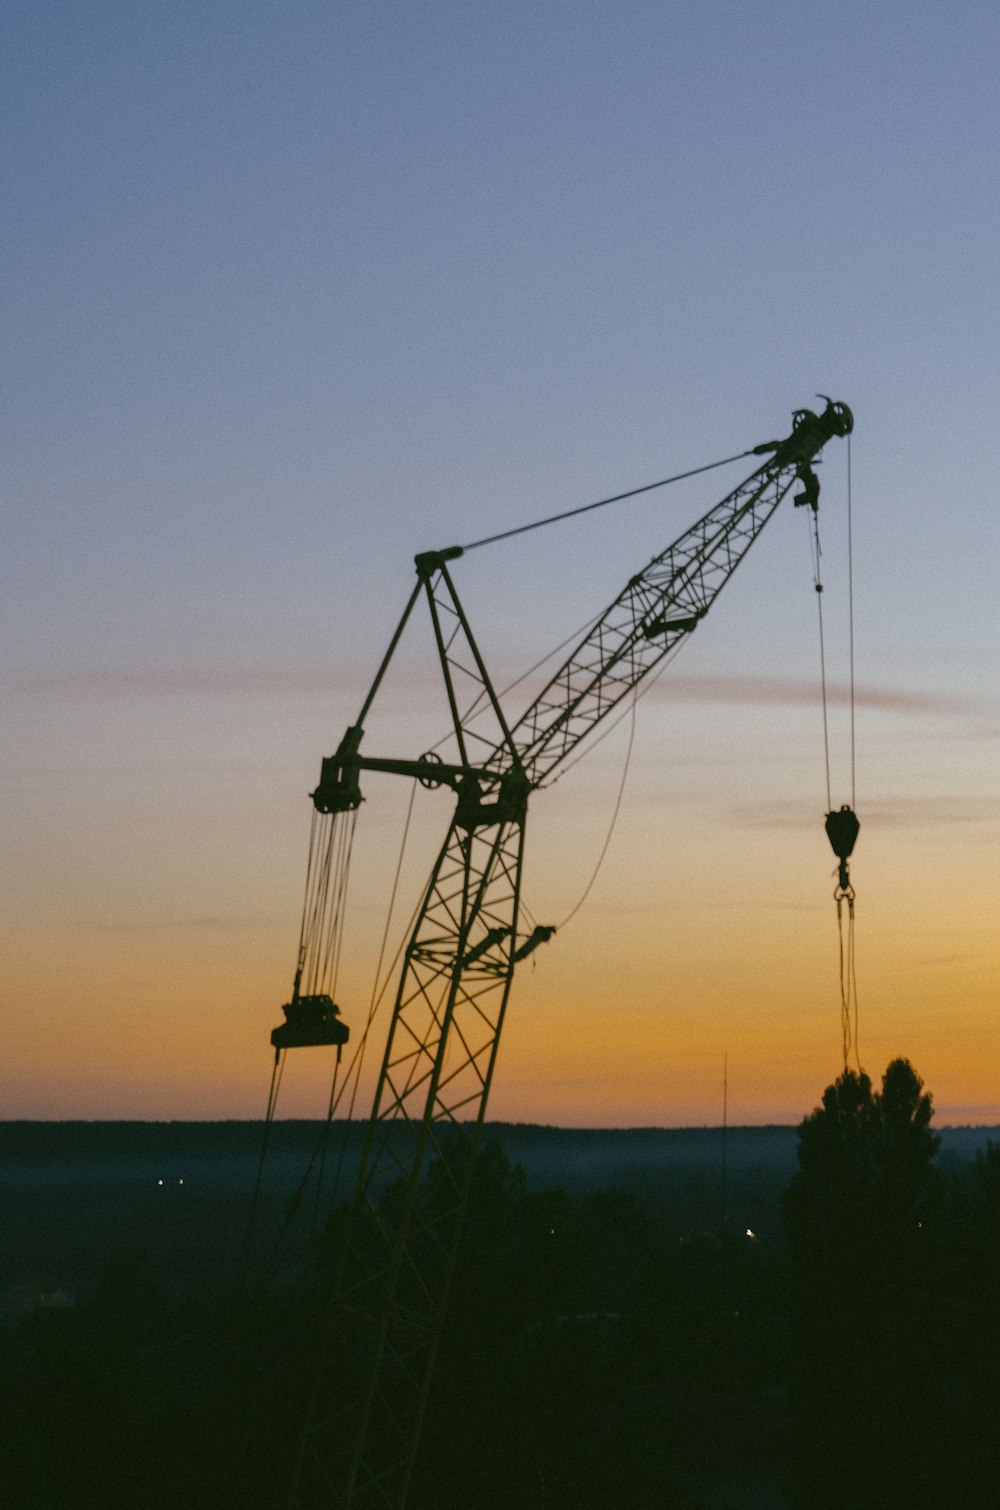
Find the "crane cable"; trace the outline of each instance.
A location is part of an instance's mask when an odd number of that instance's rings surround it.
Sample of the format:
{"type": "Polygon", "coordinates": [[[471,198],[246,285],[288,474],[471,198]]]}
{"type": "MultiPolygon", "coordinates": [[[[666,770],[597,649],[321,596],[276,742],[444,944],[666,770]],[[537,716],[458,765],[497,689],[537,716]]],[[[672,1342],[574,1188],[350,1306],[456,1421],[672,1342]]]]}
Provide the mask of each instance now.
{"type": "Polygon", "coordinates": [[[817,509],[812,511],[812,557],[813,579],[817,602],[824,754],[827,806],[826,831],[838,860],[838,883],[834,891],[837,910],[841,1031],[843,1063],[846,1073],[852,1056],[860,1074],[861,1070],[858,1027],[859,1014],[855,946],[855,893],[850,881],[847,861],[857,837],[859,826],[854,810],[856,802],[856,701],[855,690],[851,444],[848,436],[847,467],[847,523],[849,655],[850,772],[851,802],[833,811],[826,662],[822,597],[821,550],[817,509]]]}
{"type": "Polygon", "coordinates": [[[482,546],[494,543],[618,502],[624,501],[657,489],[733,463],[756,453],[751,449],[720,460],[691,469],[682,473],[580,506],[556,514],[527,524],[509,529],[464,545],[460,549],[465,553],[482,546]]]}
{"type": "MultiPolygon", "coordinates": [[[[346,898],[358,811],[348,813],[344,822],[337,821],[341,815],[329,815],[329,822],[314,809],[311,820],[307,867],[293,998],[297,998],[303,985],[305,994],[335,994],[343,935],[346,898]]],[[[244,1293],[248,1280],[266,1158],[288,1051],[276,1048],[244,1246],[240,1290],[244,1293]]],[[[321,1188],[326,1156],[326,1146],[335,1103],[340,1056],[338,1052],[328,1111],[320,1137],[299,1186],[288,1201],[285,1220],[266,1271],[272,1270],[283,1235],[298,1212],[308,1180],[319,1158],[321,1188]]],[[[314,1210],[313,1231],[318,1217],[314,1210]]]]}
{"type": "Polygon", "coordinates": [[[343,1085],[339,1081],[340,1057],[338,1052],[332,1080],[325,1121],[307,1168],[297,1188],[288,1202],[284,1224],[277,1237],[266,1272],[273,1273],[282,1242],[289,1227],[300,1210],[309,1180],[318,1161],[319,1167],[307,1247],[307,1257],[302,1282],[307,1285],[314,1256],[320,1215],[326,1195],[326,1205],[332,1210],[338,1198],[366,1049],[374,1021],[415,920],[420,905],[418,901],[391,963],[380,985],[379,980],[391,926],[405,855],[418,783],[413,781],[387,912],[378,961],[374,975],[367,1019],[348,1066],[343,1085]],[[324,1190],[328,1141],[334,1117],[348,1091],[349,1097],[335,1170],[329,1191],[324,1190]]]}
{"type": "MultiPolygon", "coordinates": [[[[854,895],[853,886],[848,886],[845,897],[838,896],[838,927],[841,943],[840,954],[841,958],[840,971],[842,1009],[846,1018],[854,1017],[848,1022],[844,1057],[846,1070],[848,1052],[852,1041],[855,1061],[859,1074],[861,1070],[858,1036],[858,1019],[859,1011],[856,973],[854,895]],[[846,899],[848,910],[848,934],[845,958],[842,924],[843,903],[846,899]]],[[[851,439],[848,433],[847,442],[847,548],[849,647],[850,723],[851,812],[856,809],[856,719],[854,631],[853,556],[852,481],[851,468],[851,439]]]]}
{"type": "MultiPolygon", "coordinates": [[[[339,1087],[340,1053],[335,1064],[325,1121],[319,1142],[297,1192],[299,1201],[318,1157],[319,1172],[310,1233],[310,1250],[315,1239],[322,1196],[328,1137],[334,1116],[345,1094],[351,1088],[347,1117],[331,1193],[331,1201],[337,1197],[346,1150],[347,1129],[352,1120],[365,1053],[373,1021],[388,984],[388,974],[379,991],[378,982],[392,920],[409,834],[417,785],[413,782],[389,902],[367,1019],[361,1037],[349,1064],[344,1085],[339,1087]]],[[[350,814],[349,831],[335,847],[332,832],[324,852],[326,858],[336,846],[337,855],[333,868],[334,881],[330,884],[322,872],[330,865],[321,866],[314,884],[313,927],[307,931],[304,916],[303,939],[311,939],[322,953],[322,965],[318,973],[318,981],[329,985],[329,993],[334,995],[338,976],[344,923],[347,884],[357,813],[355,809],[350,814]],[[333,910],[326,916],[327,898],[332,883],[333,910]]],[[[307,873],[313,867],[311,853],[307,873]]]]}
{"type": "Polygon", "coordinates": [[[854,631],[853,538],[851,445],[850,432],[847,437],[847,540],[849,643],[850,701],[851,805],[853,809],[856,804],[856,745],[855,722],[855,656],[854,631]]]}
{"type": "Polygon", "coordinates": [[[311,827],[306,885],[300,933],[296,985],[303,984],[305,995],[327,990],[332,996],[336,989],[344,924],[346,898],[357,818],[357,808],[345,814],[320,815],[314,811],[311,827]]]}
{"type": "Polygon", "coordinates": [[[278,1050],[274,1058],[260,1149],[244,1244],[240,1278],[238,1290],[240,1298],[245,1294],[248,1282],[254,1237],[267,1150],[274,1118],[274,1112],[283,1074],[286,1052],[278,1050]]]}
{"type": "Polygon", "coordinates": [[[631,724],[622,775],[608,830],[594,869],[580,897],[567,916],[558,926],[557,931],[567,925],[583,906],[599,874],[611,843],[621,806],[631,761],[635,731],[637,696],[634,692],[631,702],[631,724]]]}
{"type": "Polygon", "coordinates": [[[829,727],[823,606],[822,596],[824,589],[821,577],[821,566],[822,550],[820,541],[817,511],[812,511],[812,543],[813,580],[817,606],[823,736],[827,813],[832,809],[832,796],[829,727]]]}
{"type": "Polygon", "coordinates": [[[390,931],[404,860],[418,784],[415,779],[411,785],[409,801],[383,932],[378,960],[374,972],[367,1018],[359,1041],[349,1064],[344,1086],[336,1096],[331,1092],[331,1117],[350,1087],[350,1094],[346,1116],[343,1120],[344,1130],[330,1195],[331,1206],[336,1199],[339,1192],[346,1152],[348,1133],[352,1123],[365,1055],[375,1017],[413,925],[420,902],[415,907],[392,962],[380,986],[379,981],[390,931]]]}
{"type": "MultiPolygon", "coordinates": [[[[653,674],[634,687],[631,701],[627,707],[609,722],[603,731],[595,738],[571,761],[566,764],[545,786],[552,786],[619,727],[626,717],[631,717],[631,726],[622,775],[607,834],[593,872],[579,900],[555,931],[564,927],[581,909],[595,882],[608,851],[619,814],[629,771],[635,732],[636,707],[639,700],[651,691],[681,649],[683,641],[678,641],[653,674]]],[[[519,907],[534,926],[535,920],[523,896],[519,907]]]]}
{"type": "MultiPolygon", "coordinates": [[[[322,1196],[327,1141],[335,1103],[339,1064],[339,1055],[335,1067],[327,1114],[307,1165],[298,1185],[286,1202],[283,1220],[274,1238],[270,1253],[261,1269],[261,1282],[266,1283],[274,1279],[282,1248],[290,1228],[300,1212],[313,1171],[319,1161],[319,1170],[311,1223],[306,1248],[306,1258],[301,1281],[304,1287],[309,1279],[322,1196]]],[[[287,1049],[281,1052],[282,1067],[287,1057],[287,1049]]]]}
{"type": "MultiPolygon", "coordinates": [[[[285,1219],[265,1268],[265,1277],[273,1272],[283,1240],[302,1204],[308,1182],[318,1161],[319,1168],[307,1251],[310,1256],[314,1248],[323,1196],[328,1140],[334,1116],[348,1092],[349,1099],[340,1148],[329,1195],[329,1204],[335,1203],[339,1191],[363,1064],[372,1026],[416,918],[420,904],[418,900],[388,969],[380,980],[401,876],[417,790],[417,781],[413,782],[390,896],[378,960],[374,974],[367,1018],[342,1084],[339,1079],[340,1055],[337,1056],[323,1128],[301,1181],[287,1203],[285,1219]]],[[[309,986],[323,980],[323,972],[309,967],[310,947],[331,936],[334,924],[338,935],[337,946],[323,949],[331,965],[339,950],[339,935],[343,926],[343,899],[346,888],[344,870],[349,864],[354,825],[347,841],[340,841],[341,857],[336,865],[330,863],[336,845],[331,831],[321,853],[316,836],[318,827],[314,814],[307,867],[307,880],[300,946],[300,967],[309,986]],[[340,901],[332,920],[324,914],[332,891],[340,901]]],[[[275,1111],[287,1051],[276,1054],[244,1262],[244,1288],[268,1138],[275,1111]]],[[[331,971],[330,987],[335,990],[336,974],[331,971]]],[[[308,1260],[303,1282],[308,1282],[308,1260]]]]}

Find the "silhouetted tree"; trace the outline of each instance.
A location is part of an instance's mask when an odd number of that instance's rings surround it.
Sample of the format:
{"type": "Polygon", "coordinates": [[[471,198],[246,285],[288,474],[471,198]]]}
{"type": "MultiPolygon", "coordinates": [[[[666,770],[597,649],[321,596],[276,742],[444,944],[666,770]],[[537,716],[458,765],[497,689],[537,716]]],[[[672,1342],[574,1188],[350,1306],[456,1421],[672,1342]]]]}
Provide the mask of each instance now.
{"type": "Polygon", "coordinates": [[[792,1245],[812,1247],[836,1260],[843,1255],[844,1245],[855,1256],[864,1246],[876,1246],[883,1258],[885,1245],[910,1247],[941,1199],[941,1177],[933,1162],[941,1140],[930,1129],[933,1101],[907,1059],[893,1059],[883,1077],[881,1092],[874,1092],[868,1075],[848,1070],[824,1091],[822,1105],[799,1126],[798,1169],[785,1196],[785,1214],[792,1245]]]}
{"type": "Polygon", "coordinates": [[[793,1288],[793,1330],[796,1396],[807,1472],[798,1492],[803,1505],[916,1506],[939,1502],[942,1490],[936,1451],[940,1332],[938,1328],[936,1218],[941,1208],[942,1180],[934,1162],[940,1140],[931,1130],[932,1100],[910,1063],[900,1057],[889,1064],[878,1092],[866,1074],[847,1071],[824,1092],[822,1103],[799,1127],[799,1168],[785,1196],[785,1210],[793,1288]]]}

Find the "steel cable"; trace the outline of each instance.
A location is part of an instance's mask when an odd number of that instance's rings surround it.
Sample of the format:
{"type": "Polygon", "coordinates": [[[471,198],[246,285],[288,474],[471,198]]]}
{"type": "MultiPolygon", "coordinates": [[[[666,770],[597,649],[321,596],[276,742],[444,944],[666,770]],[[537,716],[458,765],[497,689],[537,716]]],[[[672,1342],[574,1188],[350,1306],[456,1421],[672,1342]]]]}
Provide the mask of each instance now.
{"type": "Polygon", "coordinates": [[[631,724],[623,771],[608,830],[594,870],[580,898],[565,919],[558,925],[557,932],[568,924],[583,906],[596,880],[608,851],[616,825],[621,806],[630,765],[635,733],[635,714],[638,697],[633,693],[631,712],[631,724]]]}
{"type": "Polygon", "coordinates": [[[848,433],[847,442],[847,522],[848,578],[849,646],[850,689],[850,728],[852,809],[856,807],[856,746],[855,723],[855,663],[854,618],[852,489],[851,450],[851,437],[848,433]]]}
{"type": "Polygon", "coordinates": [[[733,463],[755,454],[753,450],[746,450],[733,456],[680,473],[673,476],[584,505],[563,511],[555,515],[485,537],[462,547],[464,553],[485,545],[498,542],[527,532],[619,502],[733,463]]]}
{"type": "Polygon", "coordinates": [[[832,795],[827,684],[825,654],[824,622],[822,601],[823,587],[821,576],[821,549],[818,526],[818,514],[813,513],[813,578],[817,604],[819,639],[821,692],[827,811],[832,810],[832,795]]]}

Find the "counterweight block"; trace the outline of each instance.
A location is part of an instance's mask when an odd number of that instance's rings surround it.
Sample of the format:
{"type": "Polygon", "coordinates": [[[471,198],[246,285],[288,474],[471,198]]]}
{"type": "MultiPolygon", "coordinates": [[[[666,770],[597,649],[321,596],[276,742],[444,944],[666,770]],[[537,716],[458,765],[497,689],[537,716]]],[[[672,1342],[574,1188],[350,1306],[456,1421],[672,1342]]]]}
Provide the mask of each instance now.
{"type": "Polygon", "coordinates": [[[339,1047],[349,1039],[349,1029],[340,1019],[340,1010],[328,994],[297,996],[281,1007],[287,1021],[272,1031],[270,1037],[271,1045],[277,1049],[334,1045],[339,1047]]]}

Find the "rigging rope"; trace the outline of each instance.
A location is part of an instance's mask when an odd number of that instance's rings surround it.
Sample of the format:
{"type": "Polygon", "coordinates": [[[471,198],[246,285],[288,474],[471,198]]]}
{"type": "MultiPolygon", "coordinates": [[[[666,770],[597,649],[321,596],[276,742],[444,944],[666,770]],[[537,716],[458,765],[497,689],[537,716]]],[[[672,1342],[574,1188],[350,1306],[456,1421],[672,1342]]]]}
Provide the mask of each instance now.
{"type": "MultiPolygon", "coordinates": [[[[313,1254],[322,1197],[328,1139],[333,1116],[338,1099],[337,1088],[341,1055],[338,1050],[326,1117],[311,1156],[298,1185],[286,1203],[284,1218],[273,1243],[270,1254],[261,1271],[261,1279],[265,1282],[273,1278],[281,1249],[290,1227],[300,1211],[308,1184],[318,1160],[319,1166],[315,1197],[302,1279],[303,1285],[308,1281],[313,1254]]],[[[253,1240],[267,1148],[276,1110],[279,1091],[287,1058],[287,1050],[278,1050],[275,1056],[261,1148],[245,1246],[240,1292],[245,1294],[249,1273],[253,1240]]]]}
{"type": "Polygon", "coordinates": [[[855,947],[855,893],[849,877],[848,860],[857,837],[859,826],[854,810],[856,799],[856,758],[853,569],[853,541],[850,440],[848,436],[847,479],[847,562],[849,641],[850,771],[851,805],[844,804],[837,813],[833,810],[832,795],[827,680],[822,599],[821,560],[822,554],[818,526],[818,513],[814,508],[811,544],[814,588],[817,595],[824,752],[827,804],[826,831],[839,862],[834,893],[837,909],[841,1032],[844,1069],[849,1069],[852,1054],[859,1073],[861,1068],[858,1038],[859,1020],[855,947]]]}
{"type": "MultiPolygon", "coordinates": [[[[344,1119],[339,1153],[329,1196],[331,1207],[338,1198],[349,1137],[366,1049],[374,1019],[419,910],[419,900],[380,988],[378,979],[383,961],[403,864],[417,787],[413,781],[379,955],[374,977],[367,1019],[348,1066],[343,1085],[339,1085],[340,1054],[335,1066],[324,1129],[299,1188],[290,1200],[285,1229],[300,1207],[306,1184],[319,1153],[320,1167],[309,1240],[309,1250],[311,1254],[317,1229],[322,1194],[328,1137],[333,1118],[346,1094],[350,1091],[347,1113],[344,1119]]],[[[277,1255],[277,1245],[271,1259],[273,1263],[277,1255]]]]}
{"type": "Polygon", "coordinates": [[[333,996],[336,987],[345,918],[345,906],[353,846],[358,814],[356,809],[346,814],[320,815],[314,812],[311,830],[296,979],[296,992],[301,985],[306,995],[325,991],[333,996]]]}
{"type": "Polygon", "coordinates": [[[275,1052],[260,1151],[245,1240],[239,1291],[241,1296],[246,1292],[258,1209],[267,1149],[284,1067],[285,1054],[280,1050],[275,1052]]]}
{"type": "MultiPolygon", "coordinates": [[[[321,1208],[327,1151],[331,1126],[337,1101],[337,1088],[341,1058],[339,1051],[336,1058],[326,1116],[319,1143],[319,1165],[312,1216],[307,1246],[307,1266],[303,1277],[304,1283],[308,1278],[311,1259],[315,1252],[315,1244],[321,1208]]],[[[304,1178],[308,1178],[309,1170],[304,1178]]]]}
{"type": "MultiPolygon", "coordinates": [[[[321,1195],[327,1143],[337,1083],[337,1069],[335,1069],[327,1116],[304,1173],[286,1204],[283,1222],[275,1238],[269,1258],[263,1267],[262,1277],[265,1281],[273,1279],[283,1243],[302,1206],[310,1178],[319,1158],[320,1164],[312,1222],[307,1242],[305,1262],[302,1274],[302,1286],[306,1285],[310,1276],[321,1195]]],[[[336,1060],[339,1067],[339,1053],[336,1060]]]]}
{"type": "Polygon", "coordinates": [[[344,1088],[337,1099],[336,1106],[350,1085],[351,1090],[339,1157],[330,1199],[335,1199],[339,1190],[346,1148],[347,1132],[352,1121],[360,1083],[361,1072],[373,1022],[406,941],[411,931],[420,905],[419,901],[402,936],[402,940],[380,988],[379,979],[384,957],[403,865],[418,783],[414,780],[411,784],[411,790],[378,958],[374,974],[367,1018],[358,1043],[349,1065],[344,1088]]]}
{"type": "MultiPolygon", "coordinates": [[[[270,1254],[261,1271],[261,1280],[265,1282],[273,1277],[281,1248],[288,1231],[299,1212],[312,1173],[319,1158],[319,1170],[312,1222],[309,1234],[303,1283],[308,1280],[321,1200],[328,1138],[337,1097],[336,1090],[341,1056],[338,1049],[327,1113],[319,1138],[299,1183],[286,1204],[284,1219],[275,1239],[270,1254]]],[[[245,1244],[240,1289],[240,1295],[245,1293],[248,1282],[254,1237],[267,1150],[276,1112],[279,1092],[287,1059],[287,1050],[277,1050],[275,1057],[245,1244]]]]}
{"type": "Polygon", "coordinates": [[[821,578],[821,561],[822,553],[818,525],[818,512],[812,510],[812,543],[813,579],[817,605],[819,638],[821,692],[827,811],[832,810],[832,797],[827,686],[823,608],[823,584],[821,578]]]}
{"type": "Polygon", "coordinates": [[[634,692],[631,709],[631,724],[623,771],[609,827],[594,870],[580,898],[565,919],[557,926],[557,932],[566,926],[579,911],[586,900],[599,874],[610,845],[621,806],[630,765],[635,733],[635,712],[638,698],[634,692]]]}
{"type": "MultiPolygon", "coordinates": [[[[417,787],[413,781],[375,974],[367,1019],[341,1087],[339,1080],[341,1056],[337,1054],[323,1129],[305,1172],[287,1207],[284,1225],[279,1233],[268,1266],[268,1273],[273,1269],[285,1234],[300,1209],[310,1177],[318,1159],[319,1167],[307,1249],[307,1267],[302,1281],[307,1282],[319,1224],[330,1130],[335,1115],[346,1093],[351,1090],[328,1204],[332,1205],[338,1197],[348,1142],[366,1049],[375,1016],[414,921],[419,901],[380,989],[378,984],[401,875],[417,787]]],[[[334,911],[326,933],[325,964],[317,978],[322,981],[330,970],[330,995],[335,989],[343,927],[344,903],[354,832],[354,821],[336,840],[332,830],[327,841],[325,864],[317,870],[316,891],[312,911],[314,926],[306,931],[307,940],[323,933],[322,922],[325,906],[318,901],[319,892],[329,893],[329,857],[336,843],[339,848],[338,859],[333,869],[336,874],[334,911]]],[[[307,871],[314,868],[311,854],[307,871]]]]}
{"type": "Polygon", "coordinates": [[[835,895],[837,906],[839,950],[842,1044],[844,1070],[848,1069],[852,1050],[857,1070],[861,1074],[861,1066],[858,1037],[858,1023],[859,1015],[855,955],[855,913],[853,888],[843,892],[838,891],[835,895]],[[846,940],[843,923],[843,911],[846,902],[848,916],[846,940]]]}
{"type": "MultiPolygon", "coordinates": [[[[314,808],[311,819],[306,878],[292,1001],[298,1001],[301,996],[328,995],[332,998],[336,990],[346,911],[345,906],[357,817],[356,810],[345,815],[320,815],[314,808]]],[[[245,1289],[248,1280],[266,1156],[287,1054],[285,1049],[276,1050],[244,1250],[241,1289],[245,1289]]],[[[317,1203],[320,1198],[326,1155],[326,1143],[336,1101],[340,1057],[339,1045],[325,1126],[297,1191],[292,1195],[268,1270],[273,1266],[284,1233],[298,1211],[308,1181],[319,1157],[320,1169],[317,1203]]],[[[318,1206],[314,1210],[311,1243],[318,1217],[318,1206]]]]}
{"type": "MultiPolygon", "coordinates": [[[[852,1044],[857,1070],[861,1072],[859,1041],[859,1015],[855,947],[855,916],[853,887],[848,887],[844,896],[838,895],[838,925],[841,917],[842,905],[846,899],[848,911],[848,927],[846,956],[841,942],[841,993],[845,1015],[848,1019],[845,1043],[845,1070],[847,1066],[848,1051],[852,1044]]],[[[851,441],[848,433],[847,442],[847,552],[849,643],[850,721],[851,809],[856,807],[856,720],[854,627],[853,555],[852,483],[851,466],[851,441]]]]}
{"type": "Polygon", "coordinates": [[[847,441],[847,526],[849,647],[850,685],[851,800],[852,809],[856,806],[856,749],[855,726],[855,676],[854,621],[853,558],[852,485],[851,464],[851,438],[848,432],[847,441]]]}
{"type": "Polygon", "coordinates": [[[733,463],[755,454],[753,450],[746,450],[733,456],[645,485],[517,527],[489,536],[462,546],[462,552],[467,552],[485,545],[498,542],[611,504],[626,500],[657,489],[733,463]]]}

